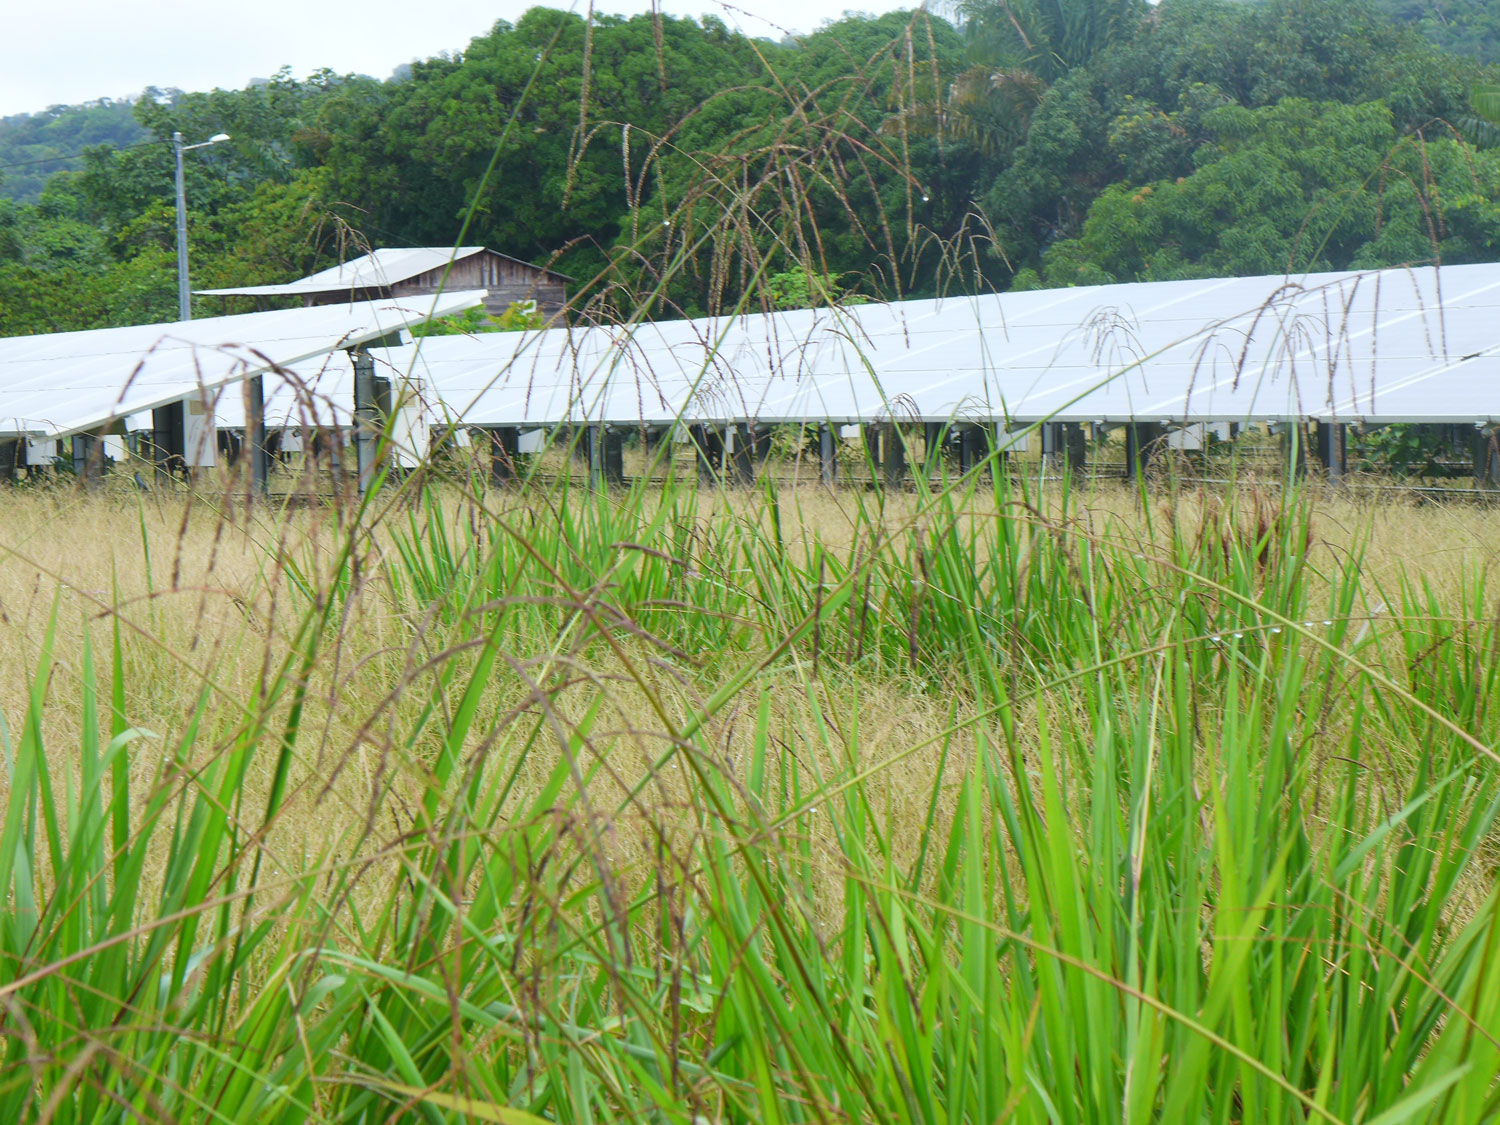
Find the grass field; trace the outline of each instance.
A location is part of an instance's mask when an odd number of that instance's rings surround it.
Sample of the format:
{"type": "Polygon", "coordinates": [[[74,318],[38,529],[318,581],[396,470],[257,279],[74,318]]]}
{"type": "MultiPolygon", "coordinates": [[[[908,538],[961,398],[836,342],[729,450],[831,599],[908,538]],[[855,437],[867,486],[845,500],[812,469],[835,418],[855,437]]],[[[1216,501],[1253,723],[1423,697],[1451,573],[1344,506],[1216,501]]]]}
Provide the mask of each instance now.
{"type": "Polygon", "coordinates": [[[964,480],[902,494],[785,487],[726,493],[689,484],[598,493],[560,487],[474,494],[455,484],[391,486],[361,507],[244,508],[239,491],[207,485],[197,496],[20,488],[0,493],[0,708],[5,769],[0,851],[0,1120],[75,1122],[971,1121],[976,1122],[1482,1122],[1500,1111],[1500,931],[1496,915],[1500,627],[1487,570],[1500,551],[1500,515],[1489,507],[1364,500],[1334,491],[1042,485],[964,480]]]}

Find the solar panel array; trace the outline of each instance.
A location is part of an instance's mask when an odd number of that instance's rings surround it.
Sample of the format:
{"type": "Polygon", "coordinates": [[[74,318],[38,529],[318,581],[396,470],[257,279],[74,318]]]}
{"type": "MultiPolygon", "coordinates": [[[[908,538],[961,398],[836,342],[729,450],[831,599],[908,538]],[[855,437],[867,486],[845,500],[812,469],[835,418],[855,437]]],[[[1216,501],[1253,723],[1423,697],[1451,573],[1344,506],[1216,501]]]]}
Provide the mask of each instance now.
{"type": "MultiPolygon", "coordinates": [[[[1372,272],[1131,284],[684,320],[428,338],[401,347],[373,350],[380,376],[392,379],[398,396],[415,393],[428,422],[461,426],[543,428],[566,424],[860,423],[894,419],[933,422],[1194,422],[1323,420],[1369,422],[1500,422],[1500,264],[1372,272]]],[[[478,292],[443,296],[280,311],[183,323],[0,340],[0,436],[63,436],[193,395],[212,399],[220,428],[244,426],[242,395],[204,392],[267,370],[265,417],[268,428],[347,428],[353,420],[353,372],[341,350],[428,317],[478,304],[478,292]]]]}
{"type": "Polygon", "coordinates": [[[481,303],[483,290],[442,295],[257,313],[192,321],[0,339],[0,437],[57,437],[104,428],[116,420],[179,401],[214,397],[215,390],[278,366],[292,368],[333,351],[380,339],[432,317],[450,315],[481,303]]]}
{"type": "Polygon", "coordinates": [[[563,423],[662,424],[673,422],[861,422],[894,418],[927,421],[1287,421],[1294,420],[1471,422],[1500,418],[1500,264],[1307,276],[1129,284],[669,322],[429,339],[384,353],[389,368],[417,376],[430,388],[433,413],[472,426],[545,426],[563,423]]]}

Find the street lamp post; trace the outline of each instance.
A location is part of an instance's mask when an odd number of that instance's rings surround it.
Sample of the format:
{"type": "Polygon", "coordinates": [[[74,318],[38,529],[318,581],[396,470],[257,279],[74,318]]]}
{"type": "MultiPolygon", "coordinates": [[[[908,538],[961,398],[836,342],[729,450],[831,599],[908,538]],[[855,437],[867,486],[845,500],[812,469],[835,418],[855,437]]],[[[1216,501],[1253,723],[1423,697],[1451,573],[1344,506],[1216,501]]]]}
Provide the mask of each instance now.
{"type": "MultiPolygon", "coordinates": [[[[183,153],[207,147],[230,140],[229,135],[221,133],[200,144],[184,145],[181,132],[174,132],[177,246],[178,268],[179,320],[191,320],[191,299],[189,278],[183,153]]],[[[248,381],[247,410],[245,445],[250,462],[253,491],[265,496],[268,486],[268,459],[264,449],[262,380],[257,376],[248,381]]],[[[178,444],[185,445],[181,432],[185,404],[181,403],[175,405],[177,413],[170,420],[178,430],[178,444]]],[[[157,427],[160,415],[163,420],[172,408],[153,411],[153,424],[157,427]]],[[[165,464],[158,446],[159,464],[165,464]]]]}
{"type": "Polygon", "coordinates": [[[179,305],[179,320],[186,321],[191,319],[187,242],[183,154],[188,151],[207,147],[231,139],[227,134],[216,134],[207,141],[192,145],[184,145],[181,132],[173,132],[173,138],[176,160],[176,171],[175,175],[179,305]]]}

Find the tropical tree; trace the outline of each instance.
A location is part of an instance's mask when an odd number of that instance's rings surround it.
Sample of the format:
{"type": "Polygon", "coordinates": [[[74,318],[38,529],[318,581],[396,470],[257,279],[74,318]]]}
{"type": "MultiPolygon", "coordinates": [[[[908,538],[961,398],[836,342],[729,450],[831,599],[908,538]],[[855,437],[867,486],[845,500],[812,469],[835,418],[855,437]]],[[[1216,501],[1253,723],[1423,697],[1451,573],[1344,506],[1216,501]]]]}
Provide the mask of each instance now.
{"type": "Polygon", "coordinates": [[[987,156],[1006,155],[1025,139],[1033,116],[1049,86],[1075,67],[1086,65],[1099,51],[1134,34],[1148,9],[1145,0],[952,0],[950,7],[963,26],[970,65],[951,82],[943,99],[919,102],[907,108],[899,126],[925,135],[950,136],[973,146],[987,156]]]}
{"type": "Polygon", "coordinates": [[[920,136],[949,137],[969,144],[987,156],[1009,151],[1025,137],[1032,115],[1046,90],[1046,83],[1035,73],[1024,68],[995,67],[981,63],[970,66],[953,79],[942,99],[923,100],[907,108],[902,119],[893,117],[886,127],[888,133],[903,127],[920,136]]]}
{"type": "Polygon", "coordinates": [[[1352,106],[1288,98],[1277,105],[1253,110],[1234,104],[1209,112],[1205,125],[1211,139],[1197,151],[1198,169],[1191,175],[1144,184],[1114,183],[1096,198],[1077,237],[1055,242],[1042,256],[1046,284],[1057,285],[1382,267],[1433,260],[1454,263],[1492,259],[1500,240],[1500,157],[1449,138],[1430,142],[1396,132],[1390,109],[1381,101],[1352,106]]]}
{"type": "Polygon", "coordinates": [[[1146,0],[956,0],[954,5],[977,57],[992,60],[999,68],[1024,69],[1048,85],[1075,67],[1087,64],[1098,52],[1134,32],[1149,9],[1146,0]]]}

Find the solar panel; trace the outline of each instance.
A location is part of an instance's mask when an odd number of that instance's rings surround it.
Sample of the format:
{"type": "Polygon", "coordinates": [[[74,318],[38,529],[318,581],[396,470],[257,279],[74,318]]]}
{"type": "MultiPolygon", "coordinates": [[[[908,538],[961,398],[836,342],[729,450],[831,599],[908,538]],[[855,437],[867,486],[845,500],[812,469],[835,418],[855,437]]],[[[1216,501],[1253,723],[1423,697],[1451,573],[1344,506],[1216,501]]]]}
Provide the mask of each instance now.
{"type": "Polygon", "coordinates": [[[1472,421],[1500,417],[1500,336],[1500,264],[1453,267],[1115,285],[641,324],[428,339],[386,353],[391,367],[424,380],[437,413],[448,420],[481,426],[766,422],[977,421],[1238,421],[1247,420],[1472,421]]]}
{"type": "MultiPolygon", "coordinates": [[[[347,351],[340,349],[266,373],[263,378],[263,425],[267,431],[285,429],[309,431],[349,427],[353,421],[354,371],[347,351]]],[[[237,387],[223,387],[213,402],[217,424],[220,429],[241,430],[246,426],[247,411],[244,397],[237,387]]],[[[384,349],[369,349],[375,360],[378,374],[385,374],[384,349]]]]}
{"type": "Polygon", "coordinates": [[[293,367],[311,358],[379,339],[431,317],[449,315],[482,303],[483,290],[411,298],[274,311],[172,323],[0,339],[0,436],[57,437],[98,429],[128,415],[198,396],[277,366],[293,367]]]}
{"type": "MultiPolygon", "coordinates": [[[[639,425],[973,420],[1014,426],[1042,420],[1189,423],[1236,421],[1486,422],[1500,412],[1500,264],[1442,268],[1115,285],[636,324],[428,338],[400,348],[372,349],[379,374],[414,393],[431,424],[542,428],[565,424],[639,425]]],[[[308,430],[352,424],[353,370],[338,348],[341,344],[303,346],[298,336],[274,356],[289,374],[266,376],[266,425],[308,430]],[[300,349],[315,358],[295,362],[283,357],[300,349]]],[[[243,347],[187,347],[200,367],[208,353],[232,369],[258,347],[243,333],[243,347]]],[[[231,391],[217,397],[220,427],[243,427],[243,396],[231,391]]],[[[8,346],[1,341],[0,417],[28,417],[11,406],[8,346]]],[[[147,408],[142,396],[118,394],[123,380],[115,368],[110,414],[147,408]]],[[[186,325],[143,329],[133,343],[137,356],[186,325]]],[[[325,313],[315,308],[261,316],[325,313]]],[[[194,370],[193,387],[212,385],[194,370]]]]}

